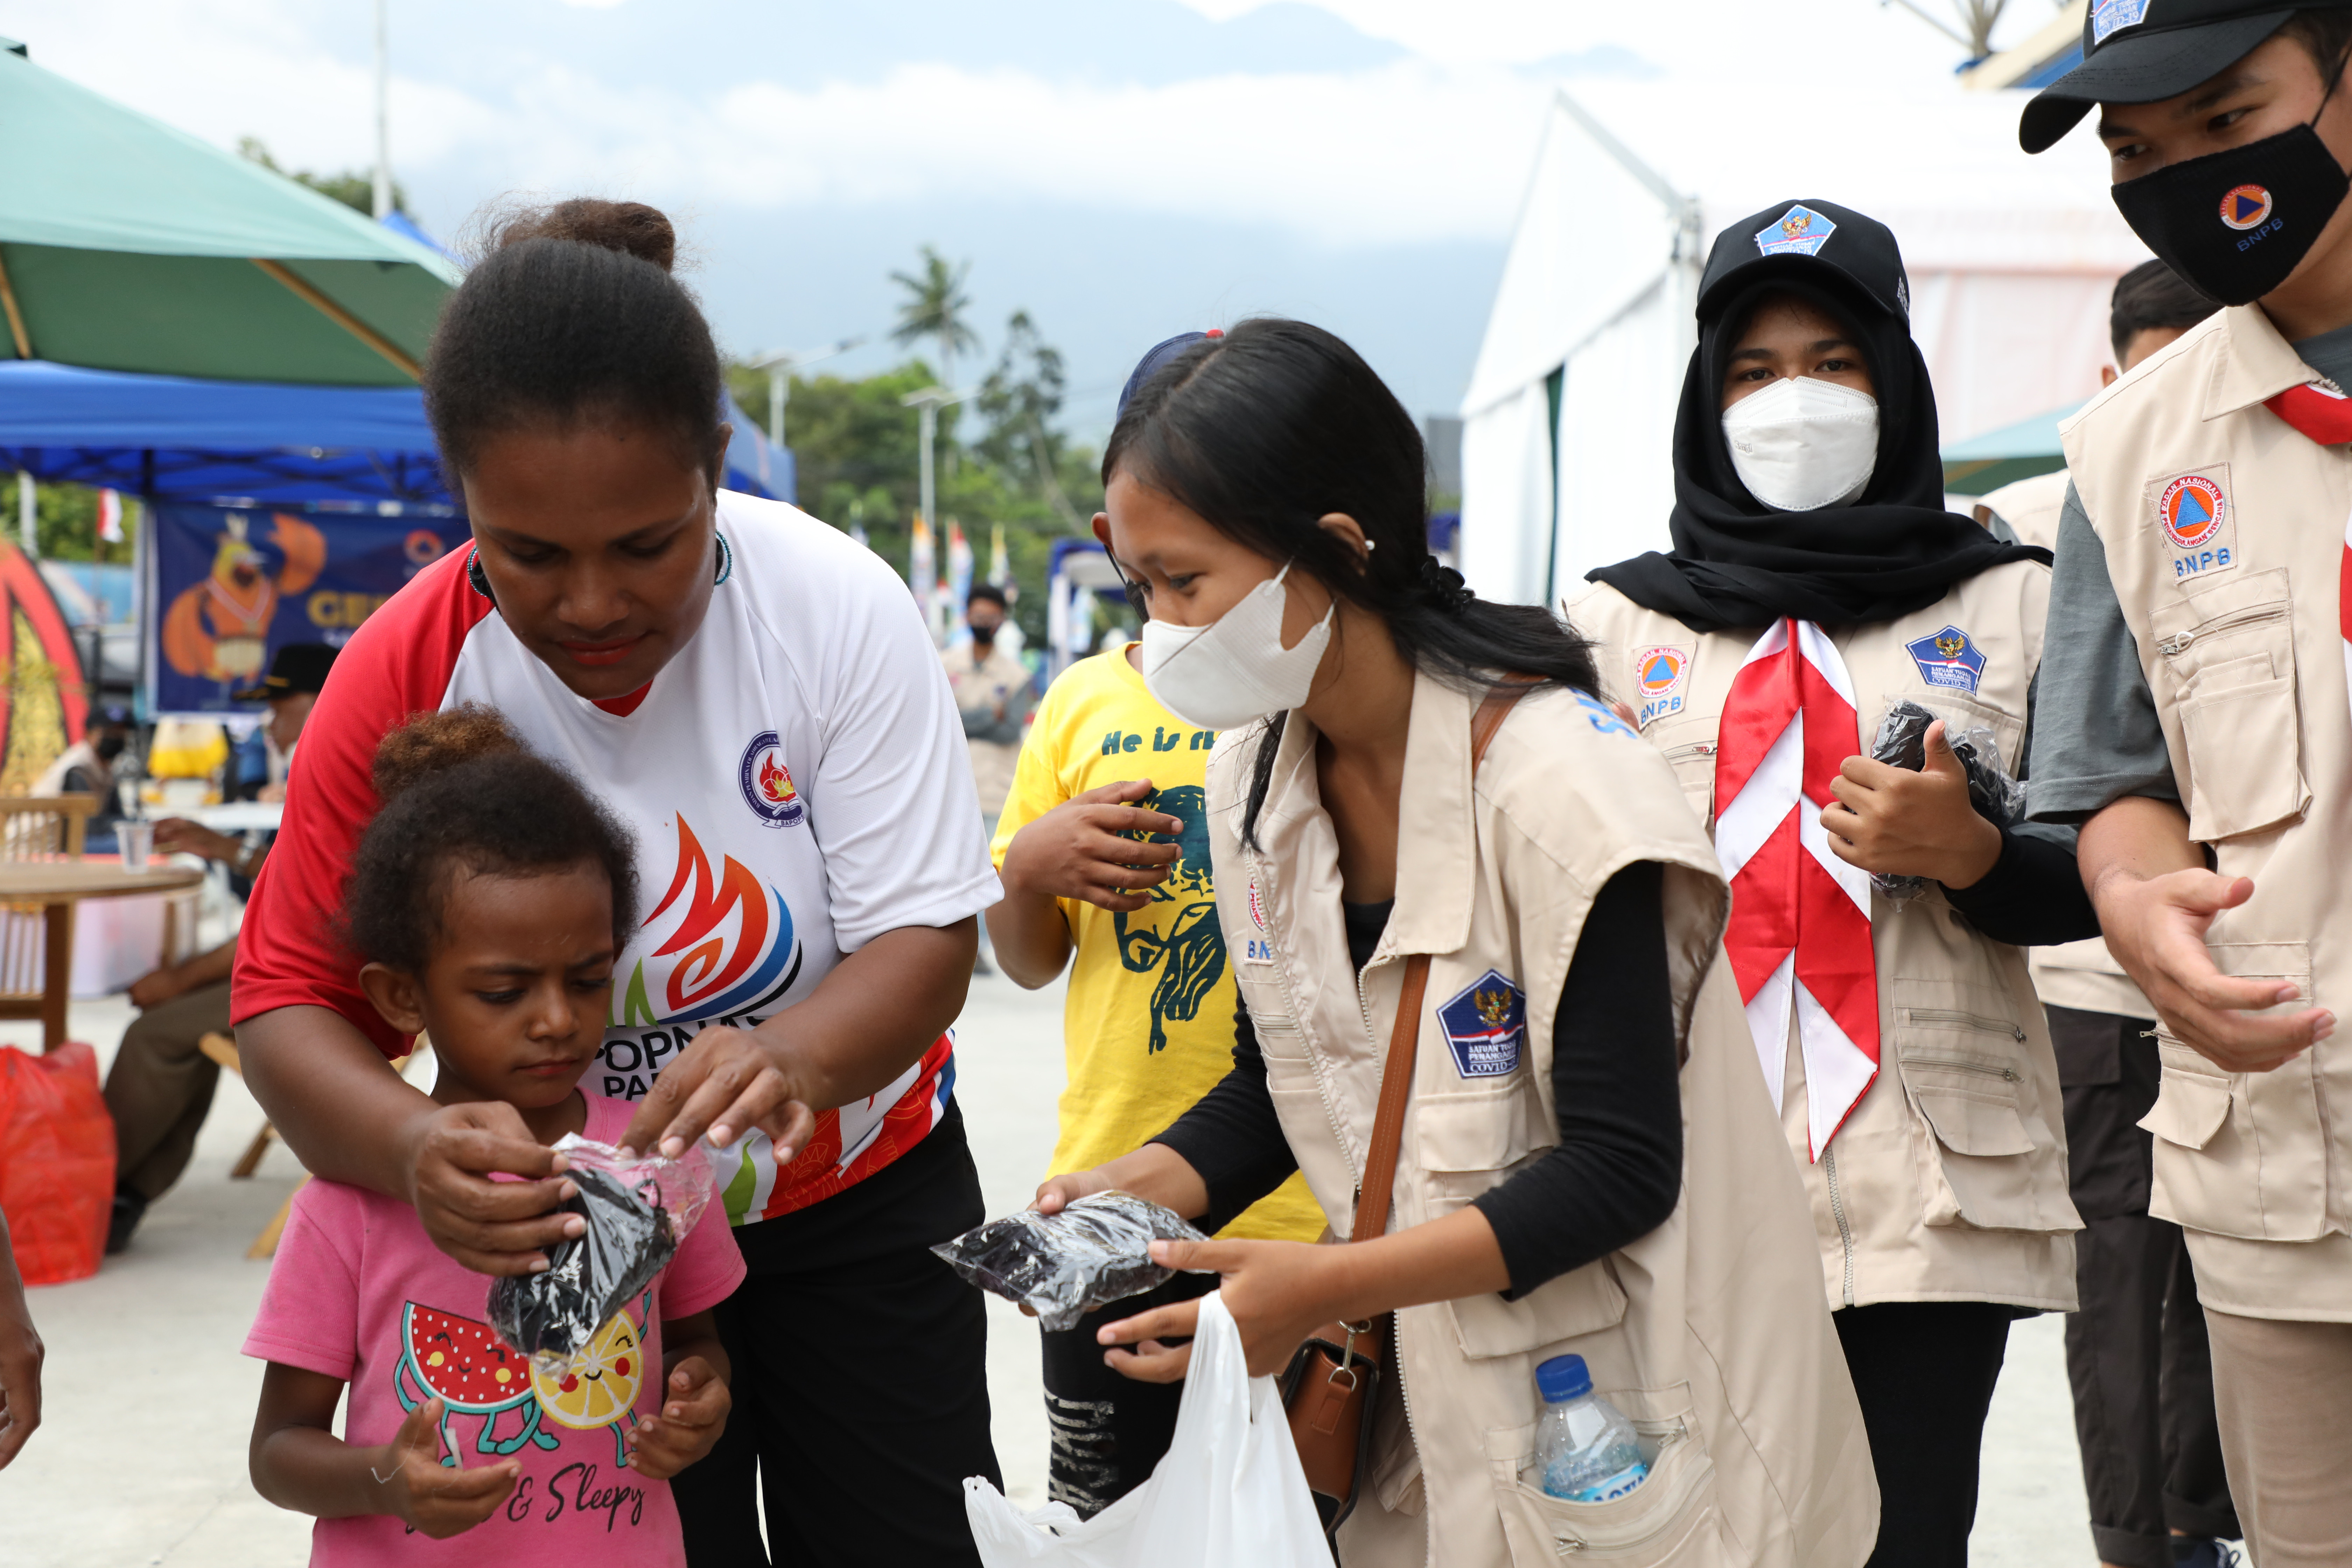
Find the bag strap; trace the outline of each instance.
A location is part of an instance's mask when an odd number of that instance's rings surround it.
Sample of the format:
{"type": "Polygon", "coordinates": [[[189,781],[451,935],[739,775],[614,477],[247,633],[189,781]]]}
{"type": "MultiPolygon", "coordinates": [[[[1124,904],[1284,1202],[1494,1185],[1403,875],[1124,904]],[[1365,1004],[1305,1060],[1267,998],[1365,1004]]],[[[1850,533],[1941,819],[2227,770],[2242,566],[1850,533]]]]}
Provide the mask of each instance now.
{"type": "MultiPolygon", "coordinates": [[[[1374,1124],[1349,1241],[1361,1242],[1383,1236],[1391,1206],[1395,1168],[1400,1156],[1402,1127],[1416,1061],[1418,1035],[1430,964],[1430,954],[1412,954],[1407,961],[1391,1040],[1384,1064],[1374,1124]]],[[[1490,688],[1472,720],[1472,769],[1474,776],[1494,736],[1517,701],[1539,683],[1521,676],[1490,688]]]]}

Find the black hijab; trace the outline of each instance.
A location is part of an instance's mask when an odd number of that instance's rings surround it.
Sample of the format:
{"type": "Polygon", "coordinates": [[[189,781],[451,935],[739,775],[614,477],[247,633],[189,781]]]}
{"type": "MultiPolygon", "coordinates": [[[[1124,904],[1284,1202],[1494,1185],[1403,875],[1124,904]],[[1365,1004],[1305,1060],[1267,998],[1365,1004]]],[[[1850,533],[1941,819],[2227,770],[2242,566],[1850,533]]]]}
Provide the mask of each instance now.
{"type": "Polygon", "coordinates": [[[2011,560],[2050,561],[2047,551],[2002,542],[1971,519],[1945,510],[1937,415],[1927,368],[1907,325],[1908,287],[1891,232],[1861,214],[1819,201],[1778,205],[1726,230],[1716,242],[1699,299],[1699,342],[1687,370],[1673,441],[1676,501],[1671,518],[1672,552],[1651,552],[1587,574],[1649,609],[1675,616],[1696,632],[1763,626],[1785,616],[1835,626],[1886,621],[1934,604],[1955,584],[2011,560]],[[1774,292],[1795,295],[1847,324],[1871,373],[1881,421],[1875,468],[1862,494],[1851,505],[1783,511],[1755,500],[1737,475],[1721,426],[1721,392],[1728,357],[1760,301],[1774,292]],[[1818,237],[1792,244],[1781,237],[1808,222],[1818,237]]]}

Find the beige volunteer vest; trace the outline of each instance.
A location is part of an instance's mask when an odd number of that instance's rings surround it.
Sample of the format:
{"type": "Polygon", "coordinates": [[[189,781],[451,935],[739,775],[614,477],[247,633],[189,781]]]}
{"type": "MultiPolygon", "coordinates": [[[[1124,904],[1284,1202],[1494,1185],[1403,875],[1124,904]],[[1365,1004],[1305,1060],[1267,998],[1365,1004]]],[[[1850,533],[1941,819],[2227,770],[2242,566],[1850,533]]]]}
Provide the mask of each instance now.
{"type": "Polygon", "coordinates": [[[1472,784],[1471,697],[1422,677],[1412,700],[1394,913],[1360,979],[1348,955],[1334,828],[1319,804],[1311,725],[1293,712],[1279,742],[1253,850],[1240,842],[1241,812],[1262,727],[1223,735],[1207,774],[1219,910],[1286,1139],[1337,1233],[1349,1231],[1407,954],[1433,954],[1393,1196],[1392,1231],[1443,1217],[1531,1163],[1559,1140],[1549,1051],[1556,1005],[1590,903],[1612,873],[1634,861],[1664,862],[1677,1027],[1684,1035],[1685,1187],[1675,1215],[1641,1241],[1511,1301],[1489,1293],[1396,1313],[1397,1377],[1377,1412],[1370,1488],[1341,1537],[1348,1564],[1532,1568],[1583,1553],[1626,1565],[1857,1564],[1875,1542],[1878,1500],[1858,1408],[1812,1275],[1802,1196],[1790,1178],[1719,950],[1726,894],[1709,847],[1675,800],[1671,773],[1601,704],[1557,688],[1527,696],[1501,725],[1472,784]],[[1570,1351],[1585,1356],[1597,1385],[1658,1447],[1651,1479],[1624,1499],[1594,1506],[1553,1500],[1519,1479],[1533,1458],[1538,1362],[1570,1351]]]}
{"type": "MultiPolygon", "coordinates": [[[[2153,1021],[2155,1011],[2098,937],[2061,945],[2030,950],[2029,969],[2036,992],[2045,1005],[2153,1021]]],[[[1979,498],[1979,507],[2006,521],[2022,542],[2054,551],[2070,476],[2063,469],[2011,482],[1979,498]]]]}
{"type": "MultiPolygon", "coordinates": [[[[2061,1096],[2052,1048],[2021,951],[1979,934],[1933,886],[1905,904],[1874,893],[1872,921],[1882,1045],[1879,1075],[1817,1162],[1810,1157],[1801,1058],[1791,1038],[1781,1117],[1788,1144],[1808,1192],[1828,1300],[1834,1308],[1900,1300],[1985,1300],[2058,1311],[2076,1306],[2072,1231],[2081,1227],[2068,1194],[2061,1096]]],[[[1990,728],[2008,765],[2016,765],[2046,610],[2049,570],[2018,562],[1977,575],[1929,607],[1888,623],[1827,628],[1845,662],[1857,700],[1856,752],[1865,752],[1891,702],[1908,697],[1958,725],[1990,728]],[[1930,683],[1923,661],[1954,679],[1935,641],[1961,634],[1977,665],[1973,689],[1930,683]]],[[[1635,713],[1643,733],[1672,764],[1695,816],[1712,833],[1717,734],[1731,683],[1761,630],[1698,633],[1596,584],[1567,606],[1573,627],[1594,641],[1604,684],[1635,713]]]]}
{"type": "MultiPolygon", "coordinates": [[[[2265,399],[2314,376],[2257,307],[2223,310],[2112,386],[2063,429],[2067,456],[2157,705],[2190,831],[2223,875],[2253,878],[2252,900],[2212,921],[2207,948],[2224,973],[2293,980],[2305,1000],[2342,1011],[2352,997],[2352,916],[2343,891],[2352,844],[2352,724],[2337,612],[2347,512],[2352,510],[2352,454],[2314,444],[2262,406],[2265,399]]],[[[2160,1031],[2163,1089],[2145,1125],[2157,1135],[2151,1212],[2186,1226],[2205,1305],[2242,1315],[2352,1321],[2352,1043],[2343,1032],[2269,1074],[2227,1074],[2160,1031]]]]}

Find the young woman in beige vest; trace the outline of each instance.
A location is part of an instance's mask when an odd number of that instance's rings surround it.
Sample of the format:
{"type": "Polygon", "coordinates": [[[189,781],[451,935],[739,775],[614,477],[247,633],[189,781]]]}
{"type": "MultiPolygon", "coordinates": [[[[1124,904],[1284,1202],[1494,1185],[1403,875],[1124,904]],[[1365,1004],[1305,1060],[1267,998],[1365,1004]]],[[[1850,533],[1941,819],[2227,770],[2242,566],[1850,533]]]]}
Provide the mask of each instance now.
{"type": "Polygon", "coordinates": [[[1990,730],[2007,768],[2016,771],[2041,653],[2048,552],[2006,542],[1943,508],[1933,395],[1907,323],[1908,288],[1894,236],[1864,215],[1811,199],[1776,204],[1718,236],[1701,285],[1698,336],[1676,425],[1674,551],[1606,567],[1569,607],[1571,625],[1595,641],[1603,683],[1671,764],[1732,882],[1727,947],[1756,1052],[1809,1196],[1824,1281],[1870,1434],[1885,1508],[1874,1565],[1961,1568],[1975,1510],[1980,1433],[2014,1316],[2074,1307],[2073,1233],[2056,1065],[2018,943],[2062,941],[2096,931],[2063,829],[2004,830],[1977,814],[1942,728],[1928,731],[1924,772],[1906,772],[1866,756],[1890,703],[1918,703],[1949,727],[1990,730]],[[1906,903],[1873,889],[1871,871],[1928,879],[1906,903]]]}
{"type": "MultiPolygon", "coordinates": [[[[1218,910],[1243,995],[1234,1073],[1145,1149],[1041,1188],[1042,1208],[1113,1186],[1147,1194],[1212,1227],[1300,1169],[1338,1233],[1351,1234],[1392,1039],[1413,1052],[1383,1236],[1344,1247],[1252,1241],[1172,1245],[1164,1261],[1218,1272],[1255,1373],[1277,1372],[1318,1325],[1393,1312],[1393,1353],[1372,1420],[1376,1449],[1339,1539],[1344,1563],[1529,1567],[1588,1551],[1622,1563],[1854,1565],[1868,1552],[1877,1504],[1859,1415],[1815,1280],[1803,1201],[1780,1146],[1718,943],[1727,900],[1712,853],[1660,760],[1599,700],[1586,648],[1543,610],[1478,603],[1426,551],[1423,449],[1412,419],[1347,344],[1304,323],[1257,320],[1178,354],[1128,405],[1105,458],[1108,513],[1096,523],[1147,614],[1142,673],[1165,707],[1221,734],[1207,779],[1218,910]],[[1553,1500],[1532,1476],[1539,1363],[1568,1352],[1584,1356],[1598,1391],[1635,1420],[1650,1444],[1648,1479],[1614,1502],[1553,1500]],[[1524,680],[1480,752],[1473,724],[1507,671],[1524,680]],[[1427,963],[1417,1004],[1405,977],[1427,963]]],[[[1178,1375],[1198,1303],[1182,1303],[1104,1328],[1110,1363],[1142,1379],[1178,1375]]]]}

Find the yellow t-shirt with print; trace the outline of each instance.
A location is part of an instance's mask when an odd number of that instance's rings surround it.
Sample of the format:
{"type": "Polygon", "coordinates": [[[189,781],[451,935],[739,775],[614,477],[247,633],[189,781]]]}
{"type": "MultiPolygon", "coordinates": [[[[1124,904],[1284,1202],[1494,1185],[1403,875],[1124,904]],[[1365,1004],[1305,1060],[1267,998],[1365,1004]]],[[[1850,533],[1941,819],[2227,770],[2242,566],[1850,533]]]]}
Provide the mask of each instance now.
{"type": "MultiPolygon", "coordinates": [[[[1204,806],[1204,773],[1214,734],[1177,721],[1151,697],[1123,646],[1075,663],[1046,690],[1023,749],[992,848],[1000,869],[1012,837],[1027,824],[1079,795],[1112,784],[1147,777],[1157,793],[1141,804],[1186,820],[1181,858],[1148,908],[1127,915],[1073,900],[1059,900],[1075,948],[1064,1013],[1067,1084],[1059,1100],[1059,1137],[1049,1173],[1085,1170],[1136,1149],[1174,1121],[1231,1070],[1236,993],[1213,899],[1204,806]]],[[[1296,1173],[1283,1186],[1247,1210],[1221,1233],[1229,1237],[1316,1241],[1326,1217],[1296,1173]]]]}

